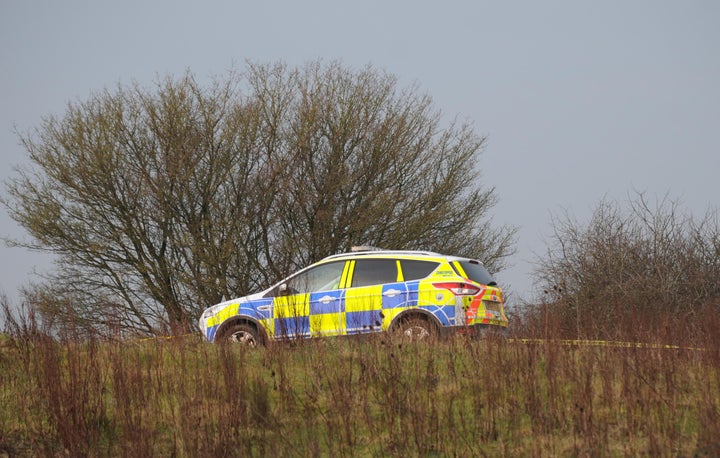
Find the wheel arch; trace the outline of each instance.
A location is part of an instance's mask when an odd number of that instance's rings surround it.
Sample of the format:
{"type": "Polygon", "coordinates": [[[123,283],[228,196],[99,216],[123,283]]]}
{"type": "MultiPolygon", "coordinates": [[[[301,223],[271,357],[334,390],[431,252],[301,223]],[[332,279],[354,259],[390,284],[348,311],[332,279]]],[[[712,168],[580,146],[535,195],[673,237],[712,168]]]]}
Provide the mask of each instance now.
{"type": "Polygon", "coordinates": [[[388,327],[388,331],[395,331],[405,319],[416,317],[427,321],[433,325],[438,330],[442,329],[442,324],[438,318],[430,312],[426,310],[418,308],[411,308],[400,313],[394,317],[388,327]]]}

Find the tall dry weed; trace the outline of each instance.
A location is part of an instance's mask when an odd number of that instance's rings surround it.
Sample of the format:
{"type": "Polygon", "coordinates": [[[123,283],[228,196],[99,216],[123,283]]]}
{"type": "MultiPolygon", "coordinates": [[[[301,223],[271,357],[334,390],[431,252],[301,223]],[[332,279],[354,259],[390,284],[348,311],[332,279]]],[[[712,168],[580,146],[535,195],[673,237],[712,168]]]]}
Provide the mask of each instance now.
{"type": "MultiPolygon", "coordinates": [[[[17,336],[15,349],[0,353],[3,370],[0,397],[7,408],[0,412],[0,446],[20,455],[127,456],[458,456],[677,455],[686,456],[712,449],[719,432],[720,378],[717,351],[669,347],[604,347],[565,343],[557,339],[527,342],[490,337],[476,339],[459,336],[422,343],[408,343],[382,336],[283,343],[251,351],[233,346],[210,345],[195,336],[139,341],[61,341],[28,326],[28,334],[17,336]]],[[[715,338],[706,336],[709,347],[715,338]]],[[[665,339],[661,333],[652,341],[665,339]]]]}

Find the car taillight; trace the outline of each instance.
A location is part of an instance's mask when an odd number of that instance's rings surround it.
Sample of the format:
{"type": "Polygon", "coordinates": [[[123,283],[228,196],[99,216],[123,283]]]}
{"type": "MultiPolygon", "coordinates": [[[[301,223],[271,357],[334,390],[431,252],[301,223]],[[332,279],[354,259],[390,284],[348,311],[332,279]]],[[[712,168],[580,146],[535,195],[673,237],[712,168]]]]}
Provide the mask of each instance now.
{"type": "Polygon", "coordinates": [[[482,288],[476,286],[471,284],[455,282],[447,282],[445,283],[433,283],[433,286],[437,288],[447,289],[457,296],[472,296],[476,295],[482,291],[482,288]]]}

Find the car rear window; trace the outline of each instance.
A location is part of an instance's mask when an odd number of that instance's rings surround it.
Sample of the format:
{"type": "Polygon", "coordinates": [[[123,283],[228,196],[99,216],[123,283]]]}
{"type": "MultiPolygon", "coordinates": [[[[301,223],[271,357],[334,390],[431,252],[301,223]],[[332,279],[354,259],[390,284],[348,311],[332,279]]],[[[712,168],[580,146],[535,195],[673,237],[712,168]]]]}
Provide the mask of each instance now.
{"type": "Polygon", "coordinates": [[[411,260],[400,260],[401,267],[404,281],[418,280],[426,277],[436,269],[439,264],[438,262],[411,260]]]}
{"type": "Polygon", "coordinates": [[[355,261],[352,283],[351,287],[357,287],[388,283],[393,283],[397,281],[397,265],[395,259],[363,259],[355,261]]]}
{"type": "Polygon", "coordinates": [[[496,282],[485,268],[479,261],[471,260],[464,260],[462,261],[457,261],[465,272],[469,279],[480,284],[491,286],[495,286],[496,282]]]}

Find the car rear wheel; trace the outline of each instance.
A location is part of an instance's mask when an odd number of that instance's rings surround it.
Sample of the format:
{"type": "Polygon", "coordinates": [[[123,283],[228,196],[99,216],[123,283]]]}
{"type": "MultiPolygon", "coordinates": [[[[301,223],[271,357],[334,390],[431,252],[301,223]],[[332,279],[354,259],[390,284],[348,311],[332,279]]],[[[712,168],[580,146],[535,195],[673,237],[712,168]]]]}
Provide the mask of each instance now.
{"type": "Polygon", "coordinates": [[[224,334],[224,341],[229,343],[238,344],[252,348],[258,347],[262,343],[257,330],[252,326],[244,323],[232,325],[224,334]]]}
{"type": "Polygon", "coordinates": [[[420,341],[426,341],[436,336],[437,330],[434,324],[424,317],[416,316],[409,316],[400,321],[397,328],[397,334],[405,341],[417,342],[420,341]]]}

